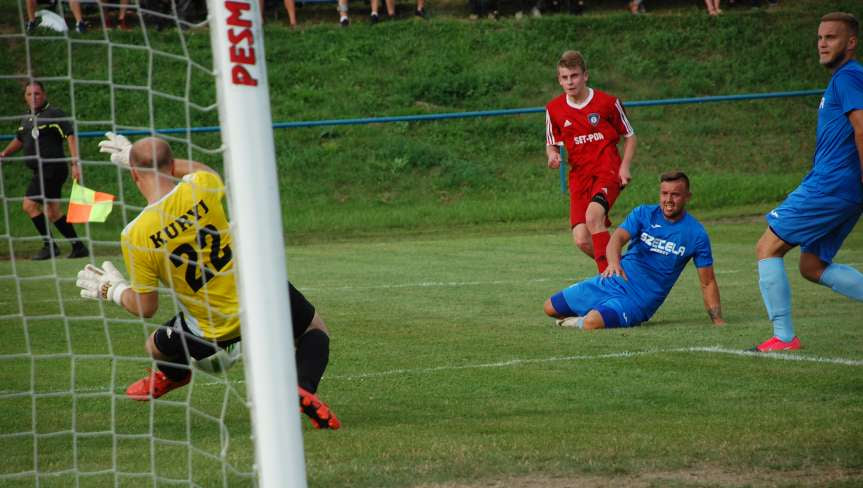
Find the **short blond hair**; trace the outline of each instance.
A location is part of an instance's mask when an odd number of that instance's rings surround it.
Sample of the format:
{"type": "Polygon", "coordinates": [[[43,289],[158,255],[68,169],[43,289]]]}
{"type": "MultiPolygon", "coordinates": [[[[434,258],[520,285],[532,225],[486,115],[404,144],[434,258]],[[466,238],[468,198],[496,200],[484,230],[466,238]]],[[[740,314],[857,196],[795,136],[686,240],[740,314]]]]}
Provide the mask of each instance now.
{"type": "Polygon", "coordinates": [[[557,68],[562,68],[571,69],[580,68],[583,72],[587,72],[587,66],[583,55],[579,51],[569,50],[563,53],[558,61],[557,68]]]}
{"type": "Polygon", "coordinates": [[[844,23],[848,31],[848,33],[855,37],[859,37],[859,21],[853,14],[844,12],[837,12],[839,11],[826,14],[820,19],[820,22],[838,21],[844,23]]]}

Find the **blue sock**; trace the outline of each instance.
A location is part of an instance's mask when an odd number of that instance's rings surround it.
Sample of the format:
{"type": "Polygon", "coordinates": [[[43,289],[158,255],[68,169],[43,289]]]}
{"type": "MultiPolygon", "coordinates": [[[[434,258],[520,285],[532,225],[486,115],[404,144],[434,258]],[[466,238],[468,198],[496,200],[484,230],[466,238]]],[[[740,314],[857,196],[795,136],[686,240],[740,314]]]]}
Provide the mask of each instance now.
{"type": "Polygon", "coordinates": [[[759,285],[769,318],[773,324],[774,330],[774,336],[785,342],[791,341],[795,336],[791,316],[791,293],[790,286],[784,266],[783,258],[766,258],[758,262],[759,285]]]}
{"type": "Polygon", "coordinates": [[[863,274],[851,266],[835,263],[828,266],[823,272],[821,276],[820,283],[831,288],[834,291],[841,294],[858,301],[863,301],[863,274]]]}

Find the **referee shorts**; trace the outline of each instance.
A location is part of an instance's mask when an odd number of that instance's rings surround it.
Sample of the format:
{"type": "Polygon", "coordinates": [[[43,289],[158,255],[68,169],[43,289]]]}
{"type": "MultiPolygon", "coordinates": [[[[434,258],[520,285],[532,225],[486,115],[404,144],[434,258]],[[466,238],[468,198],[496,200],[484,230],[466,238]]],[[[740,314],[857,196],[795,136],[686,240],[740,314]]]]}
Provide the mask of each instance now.
{"type": "Polygon", "coordinates": [[[62,196],[62,188],[68,177],[68,169],[65,165],[52,165],[59,168],[48,170],[43,169],[41,177],[38,171],[34,171],[29,184],[28,184],[25,195],[28,199],[40,202],[44,200],[59,200],[62,196]]]}

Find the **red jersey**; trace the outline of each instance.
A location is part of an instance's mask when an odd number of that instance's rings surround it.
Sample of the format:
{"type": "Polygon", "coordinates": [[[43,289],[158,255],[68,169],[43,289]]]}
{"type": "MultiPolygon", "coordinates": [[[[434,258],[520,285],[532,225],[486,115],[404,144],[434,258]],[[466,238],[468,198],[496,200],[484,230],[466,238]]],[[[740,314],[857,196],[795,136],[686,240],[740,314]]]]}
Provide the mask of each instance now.
{"type": "Polygon", "coordinates": [[[565,93],[555,98],[546,105],[547,145],[557,145],[564,144],[567,151],[571,172],[597,176],[611,172],[616,175],[619,170],[621,158],[616,146],[621,135],[628,137],[633,135],[634,131],[628,120],[620,102],[617,98],[598,90],[588,88],[588,97],[583,103],[576,105],[569,101],[565,93]]]}

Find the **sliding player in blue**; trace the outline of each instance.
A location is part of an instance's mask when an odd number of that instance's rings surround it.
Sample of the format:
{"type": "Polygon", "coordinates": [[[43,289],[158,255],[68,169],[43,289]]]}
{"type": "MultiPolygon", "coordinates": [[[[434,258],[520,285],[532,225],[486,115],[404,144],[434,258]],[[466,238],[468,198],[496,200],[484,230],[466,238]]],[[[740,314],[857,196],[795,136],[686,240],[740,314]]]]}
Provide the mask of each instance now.
{"type": "Polygon", "coordinates": [[[815,152],[812,168],[798,187],[776,208],[766,215],[768,226],[757,245],[759,284],[768,315],[773,325],[773,337],[755,347],[756,351],[765,352],[801,349],[800,339],[795,336],[791,315],[791,291],[784,265],[783,256],[796,245],[801,247],[799,270],[803,277],[855,300],[863,301],[863,274],[849,266],[831,262],[845,239],[853,229],[863,210],[863,97],[863,66],[853,58],[858,43],[859,23],[852,14],[833,12],[822,17],[818,30],[818,51],[820,63],[833,74],[819,105],[815,152]]]}
{"type": "Polygon", "coordinates": [[[608,267],[602,274],[575,284],[555,294],[544,303],[545,314],[558,319],[558,325],[589,330],[605,328],[632,327],[648,320],[662,304],[687,263],[692,259],[698,271],[704,302],[711,321],[716,325],[723,325],[719,292],[712,265],[713,261],[708,234],[700,222],[685,211],[685,207],[691,196],[688,177],[682,171],[663,173],[660,178],[660,205],[641,205],[632,211],[611,237],[607,250],[608,267]],[[629,246],[626,254],[621,257],[621,250],[628,241],[629,246]]]}

